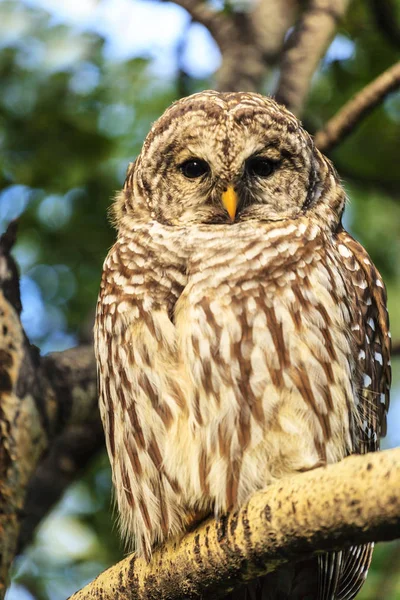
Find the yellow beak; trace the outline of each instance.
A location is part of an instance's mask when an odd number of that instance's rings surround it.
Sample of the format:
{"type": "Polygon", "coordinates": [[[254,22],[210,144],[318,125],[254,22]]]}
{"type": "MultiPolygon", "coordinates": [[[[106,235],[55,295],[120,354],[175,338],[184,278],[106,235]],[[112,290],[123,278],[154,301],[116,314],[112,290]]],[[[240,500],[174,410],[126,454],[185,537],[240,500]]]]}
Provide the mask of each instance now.
{"type": "Polygon", "coordinates": [[[237,195],[233,187],[229,186],[226,191],[222,192],[222,202],[230,217],[232,221],[234,221],[237,208],[238,200],[237,195]]]}

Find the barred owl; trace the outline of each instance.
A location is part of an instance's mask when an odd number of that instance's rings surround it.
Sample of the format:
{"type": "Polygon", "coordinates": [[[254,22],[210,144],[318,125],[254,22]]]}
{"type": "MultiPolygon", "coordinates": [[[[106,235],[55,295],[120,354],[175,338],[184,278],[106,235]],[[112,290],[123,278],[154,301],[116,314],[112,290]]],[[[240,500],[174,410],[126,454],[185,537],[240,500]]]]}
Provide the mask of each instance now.
{"type": "MultiPolygon", "coordinates": [[[[253,492],[283,478],[343,459],[346,455],[377,450],[385,428],[390,379],[390,344],[384,284],[367,253],[341,226],[346,195],[331,163],[319,152],[297,119],[273,100],[254,93],[222,93],[206,91],[175,102],[151,128],[138,159],[129,167],[125,186],[112,207],[118,236],[105,261],[98,304],[95,333],[102,417],[123,536],[148,558],[154,546],[186,529],[199,516],[218,515],[242,505],[253,492]]],[[[372,552],[372,545],[348,548],[270,574],[233,594],[231,598],[348,600],[355,597],[366,576],[372,552]]]]}

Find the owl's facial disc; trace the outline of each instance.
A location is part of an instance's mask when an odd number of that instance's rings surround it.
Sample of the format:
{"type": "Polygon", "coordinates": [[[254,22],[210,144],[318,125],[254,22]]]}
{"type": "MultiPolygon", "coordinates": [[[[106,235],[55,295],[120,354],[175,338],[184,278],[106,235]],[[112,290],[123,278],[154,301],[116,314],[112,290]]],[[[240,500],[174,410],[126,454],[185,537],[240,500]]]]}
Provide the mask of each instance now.
{"type": "MultiPolygon", "coordinates": [[[[331,167],[315,149],[311,139],[296,118],[273,100],[256,94],[205,92],[181,100],[170,108],[153,126],[147,138],[130,179],[133,191],[131,205],[137,218],[146,219],[150,218],[171,226],[202,224],[232,225],[244,221],[279,221],[300,217],[318,202],[324,179],[336,182],[331,167]]],[[[342,207],[343,201],[339,198],[337,206],[342,207]]]]}

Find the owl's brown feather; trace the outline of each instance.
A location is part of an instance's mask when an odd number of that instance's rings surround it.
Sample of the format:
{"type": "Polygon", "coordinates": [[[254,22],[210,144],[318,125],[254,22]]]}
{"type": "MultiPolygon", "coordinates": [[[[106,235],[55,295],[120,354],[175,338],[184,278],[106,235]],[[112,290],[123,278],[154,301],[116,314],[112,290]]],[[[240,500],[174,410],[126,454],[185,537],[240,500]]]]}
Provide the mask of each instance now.
{"type": "MultiPolygon", "coordinates": [[[[119,236],[105,261],[96,320],[96,344],[100,389],[100,402],[123,536],[148,557],[154,545],[190,527],[199,514],[219,514],[243,504],[254,491],[292,474],[340,460],[350,453],[376,450],[384,432],[390,380],[389,342],[384,285],[366,252],[340,226],[345,196],[332,165],[314,147],[311,139],[294,116],[270,99],[254,94],[222,94],[206,91],[175,103],[153,126],[115,204],[114,214],[119,236]],[[221,202],[221,194],[228,185],[234,187],[239,201],[233,222],[221,202]],[[194,157],[208,167],[200,177],[185,177],[181,165],[194,157]],[[253,173],[248,161],[261,157],[271,168],[271,175],[253,173]]],[[[351,600],[363,582],[372,550],[365,547],[328,555],[259,581],[242,592],[249,598],[309,598],[351,600]]]]}

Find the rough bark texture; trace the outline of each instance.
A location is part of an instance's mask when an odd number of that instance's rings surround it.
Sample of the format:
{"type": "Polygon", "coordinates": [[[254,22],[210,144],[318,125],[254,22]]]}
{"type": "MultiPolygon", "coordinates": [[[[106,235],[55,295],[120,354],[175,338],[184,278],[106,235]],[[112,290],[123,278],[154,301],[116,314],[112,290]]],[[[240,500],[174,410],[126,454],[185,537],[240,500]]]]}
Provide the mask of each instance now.
{"type": "Polygon", "coordinates": [[[315,143],[322,152],[327,153],[344,140],[350,133],[354,132],[358,125],[376,106],[380,104],[387,95],[400,87],[400,62],[398,62],[383,73],[363,89],[341,108],[339,112],[315,135],[315,143]]]}
{"type": "Polygon", "coordinates": [[[310,88],[312,77],[319,63],[334,35],[338,24],[346,11],[350,0],[310,0],[306,9],[297,23],[287,41],[286,47],[283,53],[280,65],[281,71],[276,93],[276,100],[285,105],[296,115],[300,115],[310,88]]]}
{"type": "Polygon", "coordinates": [[[72,596],[70,600],[111,600],[118,597],[127,600],[179,600],[203,597],[209,600],[221,598],[233,589],[256,577],[273,571],[286,562],[304,558],[320,551],[328,551],[357,543],[390,540],[400,536],[400,449],[378,453],[349,457],[341,462],[287,479],[256,493],[242,509],[216,521],[212,518],[179,540],[171,541],[155,552],[150,563],[131,555],[103,573],[87,586],[72,596]]]}
{"type": "MultiPolygon", "coordinates": [[[[96,438],[92,445],[92,451],[103,446],[103,438],[97,408],[96,377],[94,355],[90,345],[41,358],[37,349],[29,344],[20,322],[21,306],[17,268],[9,253],[15,240],[16,228],[14,223],[0,239],[0,535],[1,539],[0,558],[0,598],[4,596],[8,572],[17,549],[21,524],[25,516],[35,514],[38,521],[49,507],[49,498],[43,499],[43,488],[36,506],[33,498],[26,502],[29,481],[31,494],[35,488],[31,480],[40,460],[51,447],[52,443],[61,431],[70,432],[72,428],[86,424],[87,434],[97,432],[96,438]]],[[[26,525],[24,532],[25,540],[30,538],[32,526],[26,525]]],[[[47,465],[45,461],[42,466],[42,477],[47,465]]],[[[67,469],[72,470],[69,462],[67,469]]]]}

